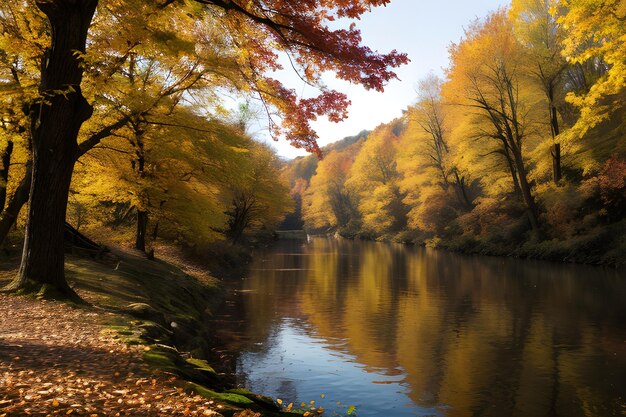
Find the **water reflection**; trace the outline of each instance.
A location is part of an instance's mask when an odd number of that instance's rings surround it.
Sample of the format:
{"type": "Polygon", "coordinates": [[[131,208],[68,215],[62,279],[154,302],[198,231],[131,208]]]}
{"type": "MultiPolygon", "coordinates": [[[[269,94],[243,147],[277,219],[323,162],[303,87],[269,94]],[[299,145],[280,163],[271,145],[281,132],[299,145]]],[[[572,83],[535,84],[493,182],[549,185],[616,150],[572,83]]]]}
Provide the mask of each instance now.
{"type": "Polygon", "coordinates": [[[600,416],[622,416],[626,408],[626,279],[619,272],[590,267],[484,257],[470,257],[399,245],[316,238],[308,243],[284,242],[259,255],[226,313],[234,317],[221,326],[235,335],[229,348],[238,352],[237,371],[241,382],[258,391],[297,403],[312,400],[328,409],[341,411],[345,404],[357,404],[358,416],[600,416]]]}

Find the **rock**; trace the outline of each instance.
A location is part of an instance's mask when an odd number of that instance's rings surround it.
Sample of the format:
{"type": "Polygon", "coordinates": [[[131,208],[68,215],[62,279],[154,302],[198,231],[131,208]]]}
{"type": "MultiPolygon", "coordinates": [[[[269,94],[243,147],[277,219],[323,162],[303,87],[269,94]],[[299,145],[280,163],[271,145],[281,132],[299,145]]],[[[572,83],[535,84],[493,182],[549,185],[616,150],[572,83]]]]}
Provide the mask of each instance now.
{"type": "Polygon", "coordinates": [[[135,317],[154,322],[164,326],[167,323],[164,314],[148,304],[144,303],[132,303],[127,306],[127,313],[135,317]]]}

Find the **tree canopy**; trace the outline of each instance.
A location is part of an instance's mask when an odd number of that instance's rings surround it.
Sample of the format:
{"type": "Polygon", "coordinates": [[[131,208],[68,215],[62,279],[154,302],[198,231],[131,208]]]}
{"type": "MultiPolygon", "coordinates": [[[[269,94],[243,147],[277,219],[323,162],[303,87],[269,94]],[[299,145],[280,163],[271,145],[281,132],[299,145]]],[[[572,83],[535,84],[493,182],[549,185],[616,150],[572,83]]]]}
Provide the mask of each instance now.
{"type": "MultiPolygon", "coordinates": [[[[265,1],[164,0],[156,3],[137,0],[25,0],[2,5],[0,15],[3,31],[0,43],[2,70],[2,89],[7,92],[7,126],[32,142],[32,157],[16,193],[4,218],[14,219],[30,190],[24,255],[20,276],[8,288],[37,288],[44,284],[72,295],[63,275],[63,233],[73,171],[77,158],[99,146],[98,154],[106,149],[130,160],[131,175],[124,164],[108,164],[132,191],[124,199],[137,211],[137,247],[143,250],[150,210],[154,215],[179,198],[158,195],[178,189],[170,179],[199,162],[176,156],[175,150],[194,151],[194,145],[186,145],[178,128],[211,134],[212,129],[193,119],[204,118],[213,126],[227,115],[219,100],[226,92],[255,96],[266,111],[272,136],[285,138],[293,145],[320,154],[311,122],[321,115],[336,123],[347,117],[348,96],[324,86],[321,75],[330,70],[339,78],[380,91],[395,75],[392,69],[409,61],[405,54],[394,51],[379,54],[363,44],[357,25],[331,29],[331,22],[342,18],[355,20],[373,7],[386,5],[390,0],[351,1],[321,0],[303,2],[265,1]],[[303,80],[320,92],[314,97],[301,98],[272,75],[284,57],[303,80]],[[162,138],[171,133],[183,142],[162,138]]],[[[196,150],[195,157],[207,156],[202,168],[219,167],[225,154],[213,149],[196,150]]],[[[197,182],[188,192],[204,192],[197,182]]],[[[213,171],[216,177],[226,169],[223,165],[213,171]]]]}
{"type": "MultiPolygon", "coordinates": [[[[449,46],[450,62],[442,78],[430,74],[418,82],[416,98],[400,119],[379,126],[358,149],[347,175],[330,174],[320,165],[304,193],[310,197],[325,195],[329,178],[346,195],[356,196],[358,227],[347,231],[336,222],[326,221],[326,226],[344,235],[398,240],[487,253],[523,253],[533,247],[539,252],[565,247],[574,252],[577,244],[602,233],[609,253],[624,223],[624,214],[617,215],[616,208],[626,200],[623,163],[626,158],[624,107],[625,80],[621,72],[624,66],[624,1],[514,0],[509,8],[497,10],[469,25],[462,40],[449,46]]],[[[319,224],[319,216],[305,214],[305,227],[315,231],[319,224]]],[[[326,158],[332,162],[343,156],[342,151],[330,151],[326,158]]],[[[313,214],[325,212],[311,204],[313,214]]]]}

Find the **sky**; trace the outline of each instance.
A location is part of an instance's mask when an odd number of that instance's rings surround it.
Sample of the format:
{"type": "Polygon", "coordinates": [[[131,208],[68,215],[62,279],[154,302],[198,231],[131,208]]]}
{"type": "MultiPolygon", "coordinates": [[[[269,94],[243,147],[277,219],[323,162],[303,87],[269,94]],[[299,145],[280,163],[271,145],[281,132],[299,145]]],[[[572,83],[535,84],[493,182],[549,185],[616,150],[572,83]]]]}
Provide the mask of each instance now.
{"type": "MultiPolygon", "coordinates": [[[[363,42],[374,50],[384,53],[393,49],[407,53],[412,62],[395,70],[400,80],[391,81],[386,87],[384,93],[368,91],[357,85],[338,80],[331,74],[324,75],[324,80],[327,85],[339,91],[347,94],[352,103],[349,109],[349,118],[340,123],[331,123],[324,119],[314,122],[313,126],[320,137],[318,141],[321,146],[356,134],[364,129],[371,130],[382,123],[389,122],[402,115],[402,111],[415,101],[417,82],[431,72],[441,75],[448,64],[448,46],[453,42],[457,42],[462,38],[464,29],[475,19],[483,17],[492,11],[509,4],[510,0],[393,0],[385,7],[378,7],[362,17],[356,24],[362,30],[363,42]]],[[[307,154],[305,151],[293,148],[284,140],[276,142],[269,140],[266,132],[259,128],[255,135],[258,139],[266,141],[272,145],[280,156],[290,158],[307,154]]],[[[280,80],[287,86],[306,96],[308,87],[290,69],[273,76],[280,80]]],[[[309,95],[315,92],[310,90],[309,95]]]]}

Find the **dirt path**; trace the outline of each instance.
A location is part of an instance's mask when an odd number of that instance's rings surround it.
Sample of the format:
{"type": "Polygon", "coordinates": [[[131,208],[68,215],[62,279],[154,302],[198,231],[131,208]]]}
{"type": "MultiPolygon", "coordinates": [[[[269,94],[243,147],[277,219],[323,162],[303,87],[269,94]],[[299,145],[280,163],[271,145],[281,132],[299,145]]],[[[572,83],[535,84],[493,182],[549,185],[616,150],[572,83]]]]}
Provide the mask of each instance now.
{"type": "Polygon", "coordinates": [[[90,309],[79,309],[57,302],[36,300],[25,297],[0,295],[0,417],[63,415],[88,416],[218,416],[221,406],[199,396],[187,394],[176,386],[174,377],[165,374],[153,375],[142,362],[141,355],[142,347],[127,345],[115,339],[102,323],[108,313],[90,309]]]}

